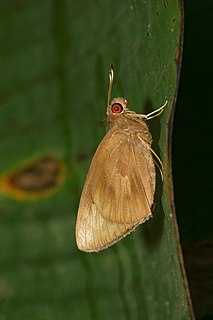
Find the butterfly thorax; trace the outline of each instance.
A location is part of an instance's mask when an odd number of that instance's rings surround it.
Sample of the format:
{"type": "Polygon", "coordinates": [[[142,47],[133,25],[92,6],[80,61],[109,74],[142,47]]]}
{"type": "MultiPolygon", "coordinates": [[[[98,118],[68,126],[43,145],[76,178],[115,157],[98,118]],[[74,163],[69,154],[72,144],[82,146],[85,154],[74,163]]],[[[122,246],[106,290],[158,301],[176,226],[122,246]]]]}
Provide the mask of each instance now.
{"type": "Polygon", "coordinates": [[[108,130],[112,130],[115,132],[124,132],[128,135],[133,135],[135,134],[139,136],[146,142],[150,144],[151,144],[152,140],[152,137],[149,131],[149,127],[148,126],[139,116],[139,114],[137,118],[137,114],[134,112],[129,110],[126,112],[118,115],[111,113],[107,118],[108,130]]]}

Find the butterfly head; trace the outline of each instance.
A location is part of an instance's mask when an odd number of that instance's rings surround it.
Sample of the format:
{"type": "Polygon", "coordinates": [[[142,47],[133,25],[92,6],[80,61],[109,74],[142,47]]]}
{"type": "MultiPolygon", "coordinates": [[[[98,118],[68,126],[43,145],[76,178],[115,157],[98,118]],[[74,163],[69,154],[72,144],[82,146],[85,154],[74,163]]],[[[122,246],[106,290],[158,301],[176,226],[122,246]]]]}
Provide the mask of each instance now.
{"type": "Polygon", "coordinates": [[[114,114],[114,115],[118,115],[124,113],[127,109],[128,111],[127,105],[128,107],[128,102],[125,98],[117,97],[119,98],[114,98],[109,105],[107,109],[107,115],[114,114]]]}

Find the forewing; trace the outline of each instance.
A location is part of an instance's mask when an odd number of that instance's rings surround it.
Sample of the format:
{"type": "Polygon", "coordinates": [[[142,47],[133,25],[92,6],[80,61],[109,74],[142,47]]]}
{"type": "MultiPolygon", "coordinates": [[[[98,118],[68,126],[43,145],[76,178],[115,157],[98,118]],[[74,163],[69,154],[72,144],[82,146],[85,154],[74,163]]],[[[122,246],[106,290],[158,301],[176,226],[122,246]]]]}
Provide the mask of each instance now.
{"type": "MultiPolygon", "coordinates": [[[[107,142],[109,138],[107,134],[99,146],[92,160],[90,167],[82,193],[79,206],[76,224],[76,240],[78,248],[83,251],[90,252],[99,251],[113,244],[118,241],[129,233],[134,230],[138,223],[119,223],[110,221],[104,217],[98,208],[98,206],[103,207],[100,203],[101,199],[99,199],[97,204],[94,200],[94,192],[96,187],[98,187],[96,179],[100,180],[103,184],[107,183],[105,178],[102,177],[106,175],[106,160],[108,163],[108,156],[111,151],[111,146],[107,142]]],[[[115,139],[119,139],[117,135],[115,139]]]]}
{"type": "Polygon", "coordinates": [[[151,216],[151,205],[152,207],[155,188],[155,170],[152,157],[150,150],[150,145],[141,138],[140,133],[132,131],[116,131],[110,130],[105,137],[99,147],[93,159],[89,173],[91,176],[91,184],[90,188],[93,201],[104,218],[112,222],[127,223],[141,223],[151,216]]]}
{"type": "Polygon", "coordinates": [[[97,150],[91,163],[80,201],[76,229],[76,234],[77,238],[84,239],[90,242],[91,234],[106,230],[105,236],[108,242],[114,243],[117,238],[121,238],[131,231],[136,225],[145,221],[151,216],[151,207],[153,200],[155,185],[155,171],[152,157],[150,153],[149,146],[139,135],[138,132],[134,138],[124,131],[118,132],[110,129],[102,141],[97,150]],[[111,234],[107,238],[106,234],[110,229],[111,234]],[[85,235],[87,231],[88,237],[85,235]]]}

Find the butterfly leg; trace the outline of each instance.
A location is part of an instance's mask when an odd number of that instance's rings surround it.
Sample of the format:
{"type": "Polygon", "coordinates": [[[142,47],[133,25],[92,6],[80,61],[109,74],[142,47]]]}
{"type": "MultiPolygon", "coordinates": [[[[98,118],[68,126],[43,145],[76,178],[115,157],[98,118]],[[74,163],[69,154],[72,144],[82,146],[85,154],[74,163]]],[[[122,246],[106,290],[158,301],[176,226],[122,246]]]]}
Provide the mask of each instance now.
{"type": "Polygon", "coordinates": [[[150,146],[150,150],[151,152],[157,160],[157,161],[153,158],[154,161],[160,172],[161,178],[163,182],[163,173],[164,169],[163,164],[160,158],[159,157],[151,147],[150,146]]]}
{"type": "Polygon", "coordinates": [[[145,119],[148,120],[152,119],[153,118],[158,117],[164,110],[164,109],[166,106],[168,102],[168,100],[166,100],[166,101],[163,106],[162,106],[156,110],[146,115],[145,114],[145,119]]]}

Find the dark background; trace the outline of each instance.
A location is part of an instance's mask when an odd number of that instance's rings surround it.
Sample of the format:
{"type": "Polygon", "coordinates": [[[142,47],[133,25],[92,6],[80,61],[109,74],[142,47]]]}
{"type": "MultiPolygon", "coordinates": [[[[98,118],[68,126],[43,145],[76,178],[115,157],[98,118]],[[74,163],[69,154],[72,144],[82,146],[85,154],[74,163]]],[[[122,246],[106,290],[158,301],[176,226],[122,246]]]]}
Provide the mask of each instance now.
{"type": "Polygon", "coordinates": [[[191,1],[187,0],[185,3],[185,24],[183,57],[179,91],[175,114],[173,133],[173,171],[176,209],[181,239],[192,298],[197,317],[201,313],[206,314],[206,317],[201,319],[213,319],[213,309],[212,305],[213,297],[213,278],[212,271],[213,267],[212,216],[213,211],[212,204],[212,125],[213,105],[212,101],[213,47],[213,34],[212,30],[213,6],[213,1],[191,1]]]}

